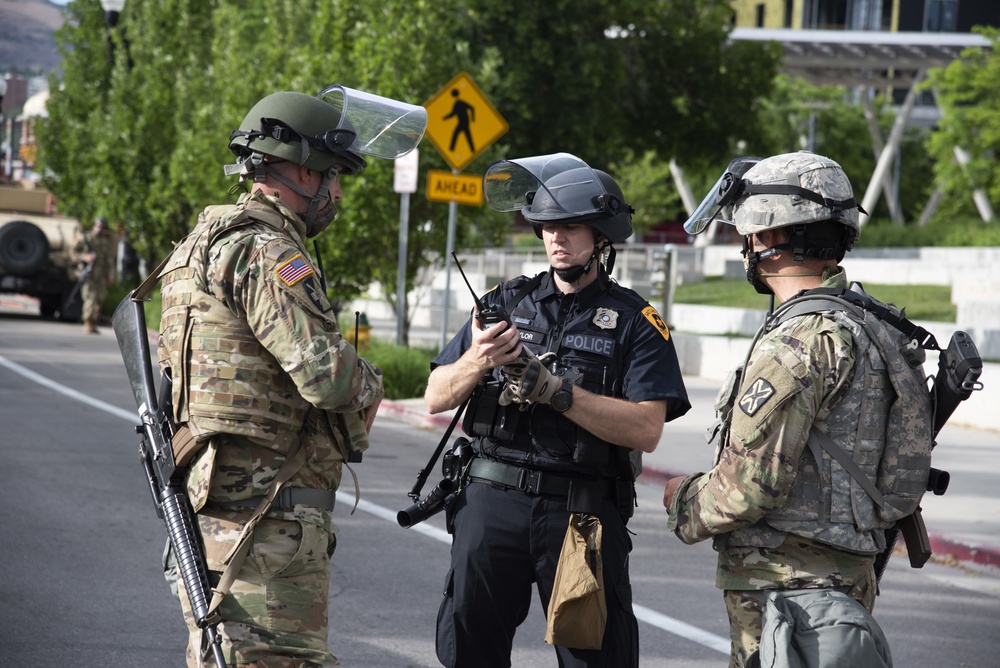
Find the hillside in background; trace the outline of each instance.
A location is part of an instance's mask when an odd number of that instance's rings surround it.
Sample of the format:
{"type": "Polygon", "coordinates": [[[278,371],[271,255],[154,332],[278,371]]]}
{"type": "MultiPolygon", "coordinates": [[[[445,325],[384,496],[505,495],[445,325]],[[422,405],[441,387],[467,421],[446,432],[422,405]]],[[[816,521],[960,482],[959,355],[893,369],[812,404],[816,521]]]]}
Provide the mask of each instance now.
{"type": "Polygon", "coordinates": [[[44,0],[0,0],[0,73],[10,73],[24,76],[42,74],[57,68],[61,61],[52,33],[64,23],[61,7],[44,0]]]}

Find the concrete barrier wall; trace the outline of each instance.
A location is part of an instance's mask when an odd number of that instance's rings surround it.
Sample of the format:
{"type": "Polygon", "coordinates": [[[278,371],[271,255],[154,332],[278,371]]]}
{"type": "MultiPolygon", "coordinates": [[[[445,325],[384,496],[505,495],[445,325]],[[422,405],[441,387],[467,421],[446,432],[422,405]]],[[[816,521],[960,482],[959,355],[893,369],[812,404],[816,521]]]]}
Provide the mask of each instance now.
{"type": "MultiPolygon", "coordinates": [[[[683,374],[719,381],[720,386],[732,369],[744,363],[751,342],[749,338],[737,337],[697,335],[673,331],[672,336],[683,374]]],[[[974,392],[968,400],[961,403],[949,421],[949,425],[991,430],[1000,432],[1000,363],[986,363],[981,377],[982,389],[974,392]]],[[[931,377],[937,374],[938,355],[930,351],[924,370],[926,376],[931,377]]]]}

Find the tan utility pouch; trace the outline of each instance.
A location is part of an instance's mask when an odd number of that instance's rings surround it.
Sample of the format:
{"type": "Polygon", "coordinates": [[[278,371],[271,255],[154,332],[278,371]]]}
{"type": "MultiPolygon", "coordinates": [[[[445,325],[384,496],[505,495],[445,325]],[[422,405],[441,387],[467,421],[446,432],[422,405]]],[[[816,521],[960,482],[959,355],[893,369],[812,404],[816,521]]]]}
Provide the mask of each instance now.
{"type": "Polygon", "coordinates": [[[181,425],[176,430],[172,438],[172,448],[177,468],[183,468],[188,466],[196,454],[204,445],[204,443],[197,441],[189,428],[185,425],[181,425]]]}
{"type": "Polygon", "coordinates": [[[547,613],[546,643],[576,649],[601,649],[607,620],[607,612],[601,552],[602,526],[597,516],[571,513],[556,572],[553,589],[547,613]]]}

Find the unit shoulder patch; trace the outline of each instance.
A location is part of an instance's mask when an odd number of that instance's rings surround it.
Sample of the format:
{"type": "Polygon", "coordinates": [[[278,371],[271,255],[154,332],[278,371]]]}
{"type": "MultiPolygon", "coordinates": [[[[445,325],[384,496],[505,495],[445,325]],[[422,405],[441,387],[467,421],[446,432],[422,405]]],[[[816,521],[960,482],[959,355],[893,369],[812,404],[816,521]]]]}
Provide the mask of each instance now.
{"type": "Polygon", "coordinates": [[[748,416],[752,416],[774,396],[776,392],[774,387],[766,380],[762,377],[758,377],[748,388],[741,397],[738,403],[742,411],[748,416]]]}
{"type": "Polygon", "coordinates": [[[665,340],[669,340],[670,338],[669,328],[658,313],[656,309],[651,305],[647,305],[642,311],[643,316],[659,331],[665,340]]]}

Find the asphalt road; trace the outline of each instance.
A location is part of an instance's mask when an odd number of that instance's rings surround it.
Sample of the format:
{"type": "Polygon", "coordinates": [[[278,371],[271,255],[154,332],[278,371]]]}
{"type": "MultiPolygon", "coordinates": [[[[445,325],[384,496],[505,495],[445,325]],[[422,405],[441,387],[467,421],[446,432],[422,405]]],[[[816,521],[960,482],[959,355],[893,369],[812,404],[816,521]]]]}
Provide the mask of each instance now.
{"type": "MultiPolygon", "coordinates": [[[[171,667],[182,665],[185,632],[178,606],[161,577],[160,561],[166,533],[155,515],[139,466],[133,424],[134,406],[112,332],[106,327],[101,336],[84,336],[78,327],[25,316],[0,316],[0,603],[0,666],[171,667]]],[[[335,515],[340,528],[339,546],[333,558],[330,609],[331,646],[343,665],[388,668],[437,665],[434,653],[435,617],[448,561],[449,542],[440,516],[407,530],[396,525],[395,513],[410,502],[406,495],[441,434],[380,417],[374,429],[371,449],[357,469],[363,501],[352,515],[354,492],[346,475],[335,515]]],[[[714,557],[710,545],[684,546],[665,531],[660,484],[640,484],[638,512],[629,525],[633,532],[632,574],[644,668],[725,666],[728,640],[725,610],[714,584],[714,557]]],[[[902,558],[892,560],[874,613],[888,638],[897,667],[994,666],[1000,645],[1000,583],[997,578],[936,564],[912,571],[902,558]]],[[[517,635],[513,666],[556,666],[554,652],[543,642],[544,621],[537,603],[517,635]]]]}

